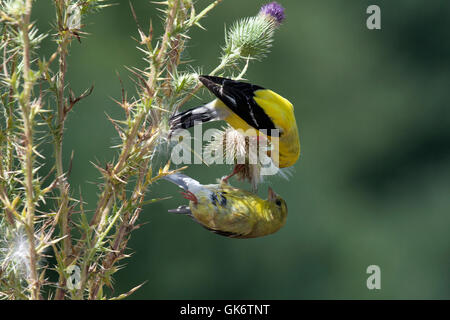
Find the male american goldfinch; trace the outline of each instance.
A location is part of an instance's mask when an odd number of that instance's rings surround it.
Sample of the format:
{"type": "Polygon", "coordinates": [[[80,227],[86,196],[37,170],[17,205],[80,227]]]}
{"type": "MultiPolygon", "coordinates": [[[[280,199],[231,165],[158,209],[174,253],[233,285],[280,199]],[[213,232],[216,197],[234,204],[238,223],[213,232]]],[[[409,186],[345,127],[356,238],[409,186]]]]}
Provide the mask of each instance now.
{"type": "Polygon", "coordinates": [[[286,202],[269,187],[267,200],[263,200],[256,195],[247,191],[235,188],[225,183],[218,184],[204,185],[193,179],[181,173],[174,173],[163,178],[179,186],[184,190],[183,194],[186,200],[190,200],[189,206],[181,206],[176,209],[168,210],[171,212],[189,215],[195,221],[207,229],[220,235],[235,238],[252,238],[265,236],[273,233],[277,231],[285,224],[287,215],[287,207],[286,202]]]}
{"type": "Polygon", "coordinates": [[[205,122],[219,120],[225,120],[235,129],[247,130],[252,129],[259,135],[263,134],[259,131],[264,129],[269,141],[271,138],[271,129],[278,129],[279,136],[278,147],[274,143],[275,149],[271,152],[277,152],[279,156],[277,167],[281,168],[293,166],[300,156],[300,141],[293,106],[289,101],[271,90],[252,84],[220,77],[208,76],[199,76],[199,79],[207,89],[211,91],[217,98],[208,104],[176,114],[170,120],[170,126],[172,131],[179,129],[186,129],[193,126],[197,122],[205,122]]]}

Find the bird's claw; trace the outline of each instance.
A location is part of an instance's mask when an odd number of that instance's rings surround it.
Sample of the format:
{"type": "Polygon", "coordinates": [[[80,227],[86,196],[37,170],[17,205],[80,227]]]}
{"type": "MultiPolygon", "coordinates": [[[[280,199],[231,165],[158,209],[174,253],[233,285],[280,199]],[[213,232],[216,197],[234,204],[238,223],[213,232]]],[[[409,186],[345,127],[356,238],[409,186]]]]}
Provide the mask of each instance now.
{"type": "Polygon", "coordinates": [[[228,180],[233,176],[240,172],[241,171],[245,168],[245,164],[236,164],[234,168],[232,172],[232,173],[227,176],[222,178],[222,183],[228,184],[228,180]]]}
{"type": "Polygon", "coordinates": [[[186,199],[193,202],[196,206],[198,202],[198,201],[197,197],[191,192],[189,191],[185,191],[187,192],[181,192],[181,193],[185,199],[186,199]]]}

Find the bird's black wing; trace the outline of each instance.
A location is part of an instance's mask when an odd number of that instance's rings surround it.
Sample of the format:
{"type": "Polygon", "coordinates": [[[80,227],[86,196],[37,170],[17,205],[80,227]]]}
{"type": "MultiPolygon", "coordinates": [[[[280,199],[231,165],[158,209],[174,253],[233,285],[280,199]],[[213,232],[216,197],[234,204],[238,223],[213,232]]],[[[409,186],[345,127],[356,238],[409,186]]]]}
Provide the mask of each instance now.
{"type": "Polygon", "coordinates": [[[267,135],[270,135],[270,129],[277,129],[275,125],[270,118],[265,112],[264,109],[259,106],[254,99],[254,92],[258,90],[264,90],[265,88],[247,83],[220,77],[210,76],[200,76],[199,79],[208,90],[209,90],[229,108],[250,126],[258,130],[267,130],[267,135]]]}

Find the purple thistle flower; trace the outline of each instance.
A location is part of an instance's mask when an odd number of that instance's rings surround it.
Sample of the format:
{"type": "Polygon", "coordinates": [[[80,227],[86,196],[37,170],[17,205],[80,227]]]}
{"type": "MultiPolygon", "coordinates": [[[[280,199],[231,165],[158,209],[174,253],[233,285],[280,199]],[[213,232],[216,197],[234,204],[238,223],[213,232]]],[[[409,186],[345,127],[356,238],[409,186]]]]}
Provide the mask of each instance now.
{"type": "Polygon", "coordinates": [[[274,19],[280,24],[285,18],[284,9],[281,5],[276,2],[274,2],[263,5],[260,10],[260,14],[269,16],[274,19]]]}

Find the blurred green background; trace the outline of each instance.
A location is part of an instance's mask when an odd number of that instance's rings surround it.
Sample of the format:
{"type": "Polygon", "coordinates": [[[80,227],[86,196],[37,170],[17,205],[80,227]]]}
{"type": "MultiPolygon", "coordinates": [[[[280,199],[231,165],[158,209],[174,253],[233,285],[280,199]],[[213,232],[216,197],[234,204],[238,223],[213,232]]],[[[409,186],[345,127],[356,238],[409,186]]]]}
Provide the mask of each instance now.
{"type": "MultiPolygon", "coordinates": [[[[279,0],[286,9],[287,18],[276,34],[272,53],[260,63],[252,63],[246,76],[251,82],[273,89],[289,99],[294,105],[302,140],[302,155],[289,182],[279,178],[270,179],[270,185],[287,200],[289,211],[288,222],[278,233],[264,238],[245,240],[230,239],[209,233],[186,217],[169,214],[166,210],[184,203],[175,186],[162,181],[149,190],[151,198],[173,195],[172,199],[146,207],[139,220],[146,225],[133,233],[129,246],[134,253],[116,277],[115,293],[124,292],[143,282],[149,281],[131,297],[137,299],[373,299],[450,298],[450,244],[448,231],[450,226],[450,69],[450,3],[446,1],[353,1],[279,0]],[[366,9],[371,3],[381,6],[382,30],[372,31],[366,28],[366,9]],[[373,263],[381,268],[381,290],[369,291],[366,286],[366,268],[373,263]]],[[[104,163],[114,158],[117,152],[109,147],[119,141],[104,113],[120,119],[122,114],[111,98],[119,99],[121,93],[116,71],[120,73],[131,96],[134,87],[124,66],[146,67],[132,37],[138,37],[128,2],[116,0],[117,5],[89,17],[85,30],[91,34],[72,45],[68,75],[71,88],[78,94],[95,82],[94,93],[79,104],[69,117],[64,144],[66,164],[73,149],[75,156],[70,180],[74,190],[82,189],[83,199],[94,209],[98,190],[99,174],[90,161],[104,163]]],[[[225,0],[202,23],[208,31],[197,28],[190,33],[192,39],[184,56],[207,73],[217,65],[220,48],[224,42],[224,27],[239,18],[256,14],[264,2],[259,0],[225,0]]],[[[149,1],[133,0],[133,4],[143,28],[153,19],[156,34],[161,30],[160,14],[149,1]]],[[[41,31],[49,31],[54,18],[51,1],[35,1],[33,16],[41,31]]],[[[210,183],[231,169],[226,166],[215,167],[193,166],[187,172],[204,183],[210,183]]],[[[55,46],[48,38],[43,46],[42,55],[51,53],[55,46]]],[[[260,187],[260,195],[266,197],[267,184],[260,187]]],[[[197,8],[205,7],[210,1],[197,1],[197,8]]],[[[196,99],[190,105],[202,103],[196,99]]]]}

